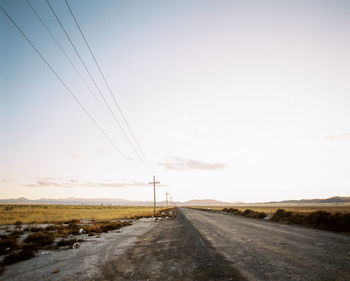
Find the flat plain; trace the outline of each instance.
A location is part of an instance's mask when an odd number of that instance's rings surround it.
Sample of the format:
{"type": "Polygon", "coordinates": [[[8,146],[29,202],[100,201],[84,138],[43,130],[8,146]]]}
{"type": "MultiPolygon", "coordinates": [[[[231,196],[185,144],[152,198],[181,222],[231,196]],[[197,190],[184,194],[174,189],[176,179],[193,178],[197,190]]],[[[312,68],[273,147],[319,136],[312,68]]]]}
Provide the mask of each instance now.
{"type": "MultiPolygon", "coordinates": [[[[153,213],[153,207],[143,206],[125,206],[103,205],[65,205],[47,204],[43,205],[35,204],[4,204],[0,206],[0,225],[19,223],[50,223],[63,222],[73,220],[101,220],[124,219],[146,216],[151,216],[153,213]]],[[[163,208],[157,208],[158,212],[163,208]]]]}

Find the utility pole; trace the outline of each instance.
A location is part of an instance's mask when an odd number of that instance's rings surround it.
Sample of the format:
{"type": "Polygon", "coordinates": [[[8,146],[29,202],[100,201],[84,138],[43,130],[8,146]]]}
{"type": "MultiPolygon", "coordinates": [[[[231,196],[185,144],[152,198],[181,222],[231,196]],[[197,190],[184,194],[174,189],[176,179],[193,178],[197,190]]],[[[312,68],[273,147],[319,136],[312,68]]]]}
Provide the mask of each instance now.
{"type": "Polygon", "coordinates": [[[170,194],[170,207],[172,207],[172,196],[170,194]]]}
{"type": "Polygon", "coordinates": [[[167,192],[165,193],[166,197],[166,207],[168,207],[168,197],[169,193],[167,192]]]}
{"type": "Polygon", "coordinates": [[[155,188],[156,190],[156,184],[160,184],[160,182],[156,182],[155,177],[154,175],[153,178],[153,182],[149,182],[149,184],[153,184],[154,192],[154,207],[153,214],[155,217],[156,207],[156,193],[155,188]]]}

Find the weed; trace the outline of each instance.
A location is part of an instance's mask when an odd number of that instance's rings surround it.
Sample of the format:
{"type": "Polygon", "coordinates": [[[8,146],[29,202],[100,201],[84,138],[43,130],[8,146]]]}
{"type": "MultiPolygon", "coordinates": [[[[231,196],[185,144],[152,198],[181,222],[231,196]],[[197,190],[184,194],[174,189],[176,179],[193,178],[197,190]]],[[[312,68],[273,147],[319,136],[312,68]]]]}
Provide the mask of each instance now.
{"type": "Polygon", "coordinates": [[[336,231],[343,232],[350,232],[350,213],[332,213],[325,211],[317,211],[309,213],[298,213],[286,211],[283,209],[278,209],[272,216],[271,220],[278,222],[283,222],[291,224],[297,224],[301,225],[320,229],[336,231]]]}
{"type": "Polygon", "coordinates": [[[7,265],[15,263],[21,261],[29,259],[35,256],[34,252],[29,249],[21,249],[20,251],[9,254],[11,255],[6,256],[3,262],[3,265],[7,265]]]}
{"type": "Polygon", "coordinates": [[[7,236],[1,238],[0,243],[0,255],[4,255],[10,253],[15,250],[18,249],[19,246],[17,241],[17,237],[11,235],[7,235],[7,236]]]}
{"type": "Polygon", "coordinates": [[[84,231],[87,233],[99,233],[106,232],[118,229],[124,226],[127,226],[132,224],[132,223],[128,221],[122,222],[118,221],[114,222],[107,222],[103,221],[101,222],[97,222],[93,225],[88,225],[84,226],[84,231]]]}
{"type": "Polygon", "coordinates": [[[249,209],[244,210],[243,212],[235,208],[225,208],[221,210],[224,212],[230,213],[232,214],[244,216],[254,218],[259,218],[261,219],[266,217],[268,215],[264,212],[259,212],[249,209]]]}
{"type": "Polygon", "coordinates": [[[14,236],[18,237],[24,233],[24,231],[23,230],[19,230],[15,229],[11,234],[13,236],[14,236]]]}
{"type": "Polygon", "coordinates": [[[30,227],[26,227],[24,230],[24,231],[35,232],[43,231],[45,229],[41,227],[31,226],[30,227]]]}
{"type": "Polygon", "coordinates": [[[28,236],[24,241],[25,243],[33,245],[37,250],[38,250],[46,246],[51,245],[54,241],[55,236],[51,233],[40,232],[36,232],[29,235],[28,236]]]}
{"type": "Polygon", "coordinates": [[[67,246],[72,247],[74,243],[79,242],[83,242],[83,240],[81,239],[77,239],[73,238],[71,239],[61,239],[57,244],[58,247],[62,247],[67,246]]]}

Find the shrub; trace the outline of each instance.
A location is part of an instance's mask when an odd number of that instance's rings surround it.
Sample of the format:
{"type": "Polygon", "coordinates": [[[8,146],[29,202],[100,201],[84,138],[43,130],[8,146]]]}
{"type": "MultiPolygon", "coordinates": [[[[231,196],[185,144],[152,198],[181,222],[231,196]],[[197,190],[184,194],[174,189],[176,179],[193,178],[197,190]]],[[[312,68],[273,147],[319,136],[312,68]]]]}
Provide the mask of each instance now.
{"type": "Polygon", "coordinates": [[[274,214],[271,219],[277,222],[284,222],[292,224],[297,224],[305,226],[312,227],[320,229],[336,231],[345,232],[350,232],[350,213],[337,213],[333,214],[329,212],[323,211],[317,211],[310,213],[301,213],[287,212],[283,209],[278,209],[274,214]]]}
{"type": "Polygon", "coordinates": [[[32,227],[28,227],[24,229],[24,231],[35,232],[44,231],[44,228],[40,227],[30,226],[32,227]]]}
{"type": "Polygon", "coordinates": [[[38,250],[46,246],[51,245],[54,241],[54,235],[50,233],[44,232],[35,232],[37,233],[30,234],[24,241],[25,243],[33,245],[37,250],[38,250]]]}
{"type": "Polygon", "coordinates": [[[16,236],[17,237],[23,234],[24,232],[25,231],[15,229],[11,234],[12,236],[16,236]]]}
{"type": "Polygon", "coordinates": [[[10,255],[6,256],[3,262],[3,265],[7,265],[15,263],[21,261],[29,259],[35,256],[33,251],[29,249],[23,249],[18,252],[11,253],[10,255]]]}
{"type": "Polygon", "coordinates": [[[114,222],[102,222],[96,223],[93,225],[84,226],[84,231],[87,233],[99,233],[106,232],[118,229],[124,226],[127,226],[132,224],[131,222],[127,221],[123,222],[118,221],[114,222]]]}
{"type": "Polygon", "coordinates": [[[9,253],[17,249],[18,249],[17,237],[11,235],[7,235],[7,236],[1,238],[0,243],[0,255],[8,254],[9,253]]]}
{"type": "Polygon", "coordinates": [[[81,239],[78,240],[74,238],[72,239],[61,239],[57,244],[58,247],[62,247],[67,246],[72,247],[74,243],[79,242],[83,242],[83,240],[81,239]]]}
{"type": "Polygon", "coordinates": [[[262,212],[257,212],[253,210],[249,209],[244,210],[243,212],[237,209],[233,208],[225,208],[221,210],[223,211],[232,214],[236,215],[240,215],[253,218],[264,218],[268,215],[266,213],[262,212]]]}

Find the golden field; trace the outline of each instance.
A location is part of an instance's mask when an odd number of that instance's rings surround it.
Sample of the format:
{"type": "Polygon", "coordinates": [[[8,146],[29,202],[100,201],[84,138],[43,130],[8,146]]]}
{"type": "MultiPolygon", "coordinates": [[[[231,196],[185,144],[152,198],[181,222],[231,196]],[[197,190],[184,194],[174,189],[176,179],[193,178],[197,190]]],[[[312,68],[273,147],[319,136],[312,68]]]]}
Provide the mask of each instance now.
{"type": "MultiPolygon", "coordinates": [[[[153,207],[137,206],[111,206],[89,205],[53,205],[49,204],[45,205],[25,204],[5,204],[0,206],[0,225],[7,224],[12,224],[17,222],[28,223],[65,222],[63,221],[90,219],[88,220],[101,220],[122,219],[145,216],[145,217],[153,215],[153,207]]],[[[157,208],[157,212],[158,212],[165,208],[157,208]]]]}

